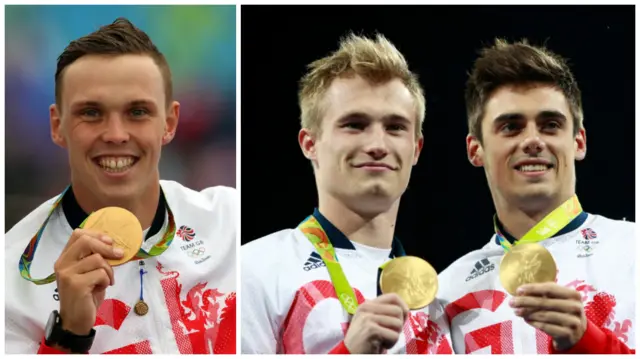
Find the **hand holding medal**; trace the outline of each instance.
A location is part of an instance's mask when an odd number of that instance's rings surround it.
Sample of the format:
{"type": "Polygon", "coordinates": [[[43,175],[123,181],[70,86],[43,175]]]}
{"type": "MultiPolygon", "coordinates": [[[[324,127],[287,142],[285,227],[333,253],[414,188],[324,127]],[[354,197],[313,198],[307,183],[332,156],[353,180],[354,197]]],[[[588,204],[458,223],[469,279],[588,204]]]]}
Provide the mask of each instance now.
{"type": "MultiPolygon", "coordinates": [[[[30,273],[35,254],[48,222],[70,187],[67,187],[55,201],[45,221],[25,249],[18,264],[19,272],[23,278],[37,285],[44,285],[57,281],[60,300],[61,316],[64,308],[68,308],[65,313],[76,312],[72,317],[75,323],[66,322],[63,326],[68,329],[72,327],[79,328],[72,333],[89,332],[95,321],[96,310],[104,298],[106,287],[114,284],[114,280],[112,266],[121,265],[133,260],[144,259],[161,255],[168,249],[175,235],[175,223],[172,211],[164,199],[168,220],[164,235],[148,252],[142,249],[143,233],[140,223],[135,215],[124,209],[116,207],[106,207],[92,214],[74,231],[54,266],[54,273],[44,278],[34,278],[30,273]],[[71,300],[67,293],[71,293],[71,300]]],[[[140,297],[134,308],[135,314],[144,315],[148,312],[148,306],[143,299],[142,277],[145,272],[141,267],[140,272],[140,297]]]]}
{"type": "Polygon", "coordinates": [[[420,258],[411,256],[401,256],[393,259],[383,265],[379,285],[383,294],[375,299],[366,301],[359,306],[350,324],[350,328],[345,338],[345,344],[351,353],[382,353],[387,349],[392,348],[398,340],[410,311],[420,309],[430,304],[435,298],[438,287],[437,274],[434,268],[427,262],[420,258]]]}
{"type": "Polygon", "coordinates": [[[124,209],[111,207],[96,212],[87,218],[82,228],[74,231],[54,266],[55,277],[57,282],[60,301],[60,313],[64,329],[78,335],[89,335],[96,319],[97,310],[105,297],[107,287],[115,283],[112,266],[125,263],[135,255],[140,247],[142,240],[142,231],[140,223],[134,215],[124,209]]]}
{"type": "Polygon", "coordinates": [[[345,336],[344,343],[351,354],[382,354],[387,350],[392,348],[398,341],[409,313],[409,309],[402,299],[394,293],[384,294],[374,299],[366,301],[360,305],[358,307],[350,321],[348,330],[345,336]]]}
{"type": "Polygon", "coordinates": [[[496,234],[505,252],[500,264],[500,281],[509,294],[514,296],[509,303],[511,307],[515,309],[515,314],[521,317],[530,325],[541,330],[553,338],[553,345],[558,350],[567,350],[577,343],[582,337],[587,328],[587,322],[580,294],[576,290],[563,287],[555,283],[557,268],[554,258],[546,248],[537,243],[553,236],[583,212],[576,195],[574,195],[562,205],[552,212],[526,234],[523,238],[511,245],[498,230],[496,225],[496,234]]]}
{"type": "Polygon", "coordinates": [[[359,305],[355,296],[353,289],[348,282],[340,264],[337,260],[335,251],[325,231],[314,216],[310,216],[300,224],[299,228],[315,248],[325,264],[338,298],[344,308],[352,317],[345,337],[344,344],[351,354],[380,354],[394,346],[399,338],[410,310],[423,308],[434,300],[438,288],[437,274],[433,267],[425,261],[417,257],[404,256],[404,250],[400,249],[398,253],[391,255],[396,257],[381,266],[380,287],[383,294],[374,299],[366,301],[359,305]]]}

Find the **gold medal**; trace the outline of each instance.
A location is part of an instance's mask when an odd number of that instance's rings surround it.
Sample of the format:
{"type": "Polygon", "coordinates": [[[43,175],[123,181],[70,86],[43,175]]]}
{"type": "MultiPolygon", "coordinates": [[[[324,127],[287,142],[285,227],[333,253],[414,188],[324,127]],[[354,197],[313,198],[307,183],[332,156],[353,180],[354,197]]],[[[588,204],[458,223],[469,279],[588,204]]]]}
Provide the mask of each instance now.
{"type": "Polygon", "coordinates": [[[135,304],[134,309],[134,311],[137,315],[142,316],[146,315],[148,312],[149,308],[147,304],[144,301],[140,300],[135,304]]]}
{"type": "Polygon", "coordinates": [[[106,207],[91,214],[87,219],[83,227],[85,229],[89,229],[101,232],[109,236],[113,241],[113,247],[121,248],[124,252],[123,258],[117,260],[106,260],[112,266],[122,265],[132,259],[138,252],[141,247],[143,239],[143,232],[140,223],[134,214],[125,209],[117,207],[106,207]]]}
{"type": "Polygon", "coordinates": [[[551,282],[555,281],[557,270],[556,264],[550,252],[544,247],[537,243],[524,243],[513,246],[503,257],[500,264],[499,275],[502,286],[512,295],[515,295],[518,287],[525,284],[551,282]]]}
{"type": "Polygon", "coordinates": [[[404,300],[411,310],[419,309],[427,306],[434,300],[438,289],[437,271],[427,262],[419,257],[409,256],[401,256],[393,259],[384,266],[380,278],[380,288],[383,293],[396,293],[404,300]]]}

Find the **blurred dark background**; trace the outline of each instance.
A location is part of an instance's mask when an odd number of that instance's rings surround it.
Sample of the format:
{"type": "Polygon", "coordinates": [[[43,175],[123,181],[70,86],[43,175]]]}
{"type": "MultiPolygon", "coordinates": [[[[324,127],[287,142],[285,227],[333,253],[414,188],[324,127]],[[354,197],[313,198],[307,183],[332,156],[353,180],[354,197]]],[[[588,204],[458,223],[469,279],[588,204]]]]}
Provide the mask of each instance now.
{"type": "Polygon", "coordinates": [[[5,227],[6,231],[39,205],[63,190],[70,180],[67,152],[53,144],[50,136],[49,107],[54,101],[54,78],[57,58],[70,41],[90,33],[120,17],[126,17],[148,34],[166,58],[172,71],[175,99],[181,103],[181,115],[176,136],[172,142],[163,148],[160,170],[161,179],[175,180],[186,186],[197,190],[216,185],[236,186],[236,6],[98,6],[92,5],[5,6],[6,49],[5,54],[5,110],[5,155],[6,177],[5,227]]]}
{"type": "Polygon", "coordinates": [[[545,43],[552,50],[569,59],[583,95],[588,150],[586,160],[577,163],[577,193],[586,211],[617,219],[635,220],[635,6],[458,6],[253,6],[242,6],[241,36],[242,176],[242,243],[285,228],[293,228],[310,213],[317,204],[315,184],[311,167],[298,146],[299,110],[297,103],[297,83],[307,64],[337,49],[339,39],[350,31],[371,36],[377,31],[385,35],[404,55],[426,90],[427,112],[424,127],[425,142],[419,163],[414,169],[409,187],[402,200],[396,233],[402,241],[408,254],[425,257],[439,272],[461,256],[484,245],[493,233],[492,218],[494,210],[483,169],[472,167],[467,161],[465,149],[466,124],[464,85],[478,50],[498,36],[513,40],[525,38],[538,45],[545,43]]]}

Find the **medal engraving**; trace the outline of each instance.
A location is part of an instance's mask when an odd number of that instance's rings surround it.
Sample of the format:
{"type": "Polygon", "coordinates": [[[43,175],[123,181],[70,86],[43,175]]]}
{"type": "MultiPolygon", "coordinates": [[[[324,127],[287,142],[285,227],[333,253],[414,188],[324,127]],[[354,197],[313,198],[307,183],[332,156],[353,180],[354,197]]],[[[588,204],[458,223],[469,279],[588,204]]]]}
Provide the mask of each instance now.
{"type": "Polygon", "coordinates": [[[142,244],[143,238],[143,232],[140,224],[137,218],[130,212],[122,208],[116,207],[106,207],[90,215],[83,228],[95,230],[101,232],[113,239],[113,247],[120,248],[124,251],[123,257],[118,260],[106,260],[110,265],[115,266],[126,263],[134,257],[138,252],[142,244]]]}
{"type": "Polygon", "coordinates": [[[427,306],[434,300],[438,289],[437,271],[427,262],[420,258],[411,256],[403,256],[391,260],[384,268],[380,277],[380,288],[383,293],[396,293],[404,300],[411,310],[419,309],[427,306]]]}
{"type": "Polygon", "coordinates": [[[500,264],[500,271],[499,275],[502,286],[512,295],[515,295],[517,288],[525,284],[551,282],[555,280],[557,269],[556,264],[550,252],[540,244],[536,243],[523,243],[515,246],[508,252],[503,257],[500,264]]]}

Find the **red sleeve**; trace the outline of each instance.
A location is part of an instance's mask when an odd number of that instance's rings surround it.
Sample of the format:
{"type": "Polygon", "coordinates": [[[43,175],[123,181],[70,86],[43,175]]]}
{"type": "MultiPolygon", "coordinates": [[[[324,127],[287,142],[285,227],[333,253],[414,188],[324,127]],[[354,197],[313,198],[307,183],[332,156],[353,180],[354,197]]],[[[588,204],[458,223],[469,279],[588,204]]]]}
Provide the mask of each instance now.
{"type": "MultiPolygon", "coordinates": [[[[52,347],[47,346],[45,338],[43,338],[40,343],[40,346],[38,350],[37,354],[68,354],[52,347]]],[[[88,354],[90,353],[86,353],[84,354],[88,354]]]]}
{"type": "Polygon", "coordinates": [[[349,350],[347,348],[344,343],[344,341],[342,341],[332,349],[328,354],[350,354],[349,350]]]}
{"type": "Polygon", "coordinates": [[[605,328],[600,328],[587,319],[587,329],[578,343],[568,350],[564,351],[555,350],[553,346],[553,342],[549,340],[549,352],[552,354],[635,354],[635,349],[629,349],[624,343],[620,341],[614,333],[605,328]]]}

